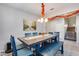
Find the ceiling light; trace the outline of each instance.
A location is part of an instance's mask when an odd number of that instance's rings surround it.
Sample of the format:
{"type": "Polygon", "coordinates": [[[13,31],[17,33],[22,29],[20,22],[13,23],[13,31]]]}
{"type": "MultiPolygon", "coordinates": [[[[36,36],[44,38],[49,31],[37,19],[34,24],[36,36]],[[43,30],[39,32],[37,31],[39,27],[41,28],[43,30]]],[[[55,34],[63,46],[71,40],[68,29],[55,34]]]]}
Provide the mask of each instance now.
{"type": "Polygon", "coordinates": [[[37,21],[40,22],[42,20],[38,19],[37,21]]]}
{"type": "Polygon", "coordinates": [[[43,23],[43,22],[47,22],[49,20],[46,18],[44,18],[45,14],[45,8],[43,7],[45,7],[44,3],[40,4],[43,6],[41,6],[42,8],[41,17],[42,18],[37,20],[37,21],[43,23]]]}
{"type": "Polygon", "coordinates": [[[48,20],[49,19],[45,18],[45,22],[48,22],[48,20]]]}

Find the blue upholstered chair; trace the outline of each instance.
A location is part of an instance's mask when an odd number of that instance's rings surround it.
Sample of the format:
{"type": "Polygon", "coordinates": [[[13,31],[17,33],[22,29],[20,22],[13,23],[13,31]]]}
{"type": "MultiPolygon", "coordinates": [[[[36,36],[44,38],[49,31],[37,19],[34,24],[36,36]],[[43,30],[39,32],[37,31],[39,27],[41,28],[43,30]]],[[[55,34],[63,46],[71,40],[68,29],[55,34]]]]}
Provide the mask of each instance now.
{"type": "Polygon", "coordinates": [[[25,48],[17,49],[14,36],[11,35],[10,38],[11,43],[12,55],[15,56],[29,56],[33,54],[33,52],[27,48],[25,48]]]}
{"type": "MultiPolygon", "coordinates": [[[[42,50],[44,48],[44,44],[42,43],[43,44],[37,43],[33,45],[33,49],[34,48],[37,50],[35,52],[42,50]],[[41,45],[41,46],[40,47],[40,45],[41,45]]],[[[32,32],[32,36],[36,36],[40,34],[37,32],[32,32]]],[[[38,55],[38,54],[39,53],[35,54],[38,55]]]]}
{"type": "MultiPolygon", "coordinates": [[[[25,33],[25,37],[36,36],[38,35],[38,32],[27,32],[29,33],[25,33]]],[[[36,43],[38,44],[33,44],[32,47],[37,50],[41,49],[40,48],[40,43],[36,43]]]]}
{"type": "Polygon", "coordinates": [[[37,36],[38,34],[38,32],[34,32],[33,31],[32,36],[37,36]]]}
{"type": "Polygon", "coordinates": [[[59,41],[59,37],[60,33],[58,32],[49,32],[49,34],[57,35],[55,36],[57,37],[54,37],[51,39],[55,41],[53,42],[58,42],[59,41]]]}
{"type": "Polygon", "coordinates": [[[27,32],[26,34],[25,32],[25,37],[31,37],[32,36],[31,32],[27,32]]]}
{"type": "Polygon", "coordinates": [[[48,34],[53,34],[53,32],[48,32],[48,34]]]}
{"type": "Polygon", "coordinates": [[[59,42],[59,37],[60,33],[59,32],[55,32],[53,33],[57,36],[56,37],[57,42],[59,42]]]}

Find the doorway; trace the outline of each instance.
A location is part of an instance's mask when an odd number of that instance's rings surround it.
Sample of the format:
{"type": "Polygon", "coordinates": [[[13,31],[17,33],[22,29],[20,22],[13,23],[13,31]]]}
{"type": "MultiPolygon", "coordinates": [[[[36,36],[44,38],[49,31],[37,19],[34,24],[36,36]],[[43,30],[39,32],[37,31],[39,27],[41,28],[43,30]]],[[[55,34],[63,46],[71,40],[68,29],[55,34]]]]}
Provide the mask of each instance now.
{"type": "Polygon", "coordinates": [[[65,29],[66,29],[65,32],[65,40],[66,40],[76,41],[76,25],[75,27],[76,23],[76,16],[71,16],[73,17],[65,18],[65,25],[67,25],[65,29]]]}

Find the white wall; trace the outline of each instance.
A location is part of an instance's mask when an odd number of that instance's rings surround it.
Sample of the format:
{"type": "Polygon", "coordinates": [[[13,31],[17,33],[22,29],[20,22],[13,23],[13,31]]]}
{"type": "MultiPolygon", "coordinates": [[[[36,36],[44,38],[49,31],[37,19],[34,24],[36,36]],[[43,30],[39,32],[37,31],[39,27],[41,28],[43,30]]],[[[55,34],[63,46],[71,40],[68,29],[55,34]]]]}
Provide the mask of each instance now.
{"type": "MultiPolygon", "coordinates": [[[[23,20],[24,18],[30,20],[36,20],[38,17],[34,15],[30,14],[27,14],[26,12],[18,10],[19,9],[16,9],[2,5],[0,5],[0,50],[6,49],[5,48],[5,44],[11,39],[9,39],[11,34],[17,37],[21,37],[24,36],[23,25],[23,20]]],[[[37,32],[39,30],[38,28],[37,32]]],[[[39,27],[40,27],[40,26],[39,25],[39,27]]]]}
{"type": "Polygon", "coordinates": [[[42,22],[37,22],[37,31],[40,32],[46,32],[46,26],[45,22],[40,23],[42,22]]]}
{"type": "Polygon", "coordinates": [[[79,46],[79,14],[77,15],[76,16],[76,32],[77,36],[76,34],[76,41],[77,39],[76,43],[77,41],[77,46],[79,46]]]}
{"type": "Polygon", "coordinates": [[[64,41],[64,19],[62,18],[58,19],[56,19],[48,22],[46,25],[47,26],[46,29],[47,27],[47,32],[60,32],[60,41],[64,41]]]}

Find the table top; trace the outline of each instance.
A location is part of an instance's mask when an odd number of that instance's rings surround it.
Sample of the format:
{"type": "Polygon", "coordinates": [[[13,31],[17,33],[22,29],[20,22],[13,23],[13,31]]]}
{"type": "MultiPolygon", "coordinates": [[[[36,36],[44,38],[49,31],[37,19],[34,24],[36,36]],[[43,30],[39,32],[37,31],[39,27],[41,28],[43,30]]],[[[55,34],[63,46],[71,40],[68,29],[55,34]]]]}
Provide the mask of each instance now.
{"type": "Polygon", "coordinates": [[[21,37],[17,39],[24,43],[28,45],[31,45],[38,42],[41,42],[48,39],[52,37],[55,37],[57,35],[46,34],[42,35],[41,35],[29,37],[21,37]]]}

